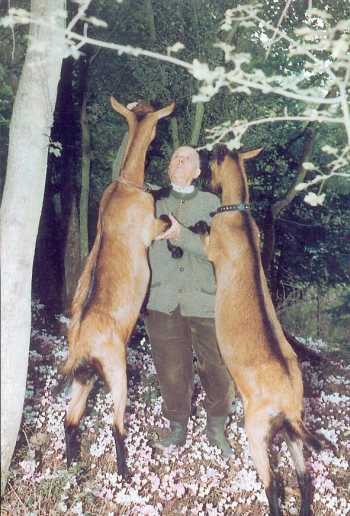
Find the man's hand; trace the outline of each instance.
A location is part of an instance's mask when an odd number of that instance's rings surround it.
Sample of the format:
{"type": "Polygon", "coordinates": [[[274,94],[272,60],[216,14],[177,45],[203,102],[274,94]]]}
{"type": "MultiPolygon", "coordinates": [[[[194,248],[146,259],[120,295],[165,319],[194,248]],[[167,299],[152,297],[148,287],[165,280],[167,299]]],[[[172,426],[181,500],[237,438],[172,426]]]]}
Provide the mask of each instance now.
{"type": "Polygon", "coordinates": [[[179,222],[177,221],[173,215],[169,213],[169,217],[172,223],[169,229],[168,229],[163,233],[159,235],[154,239],[157,240],[161,240],[166,239],[173,240],[177,241],[180,237],[181,231],[181,226],[179,222]]]}

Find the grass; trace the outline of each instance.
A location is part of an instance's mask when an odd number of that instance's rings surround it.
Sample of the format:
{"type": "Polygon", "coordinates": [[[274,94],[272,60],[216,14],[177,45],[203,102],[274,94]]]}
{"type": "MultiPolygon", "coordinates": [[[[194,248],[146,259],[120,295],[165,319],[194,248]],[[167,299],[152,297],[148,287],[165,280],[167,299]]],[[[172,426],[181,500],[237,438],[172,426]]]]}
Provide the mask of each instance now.
{"type": "MultiPolygon", "coordinates": [[[[197,380],[188,437],[184,447],[165,454],[156,454],[150,442],[155,436],[166,432],[167,422],[161,415],[161,400],[148,344],[141,326],[136,330],[128,353],[129,395],[126,418],[128,458],[128,466],[132,474],[130,482],[125,482],[116,474],[114,446],[111,431],[112,404],[110,395],[99,384],[92,394],[86,415],[81,422],[82,450],[80,462],[66,470],[63,421],[68,397],[66,391],[54,396],[53,391],[59,380],[57,369],[65,354],[66,344],[63,336],[47,331],[42,323],[41,308],[37,306],[30,355],[29,372],[23,422],[12,465],[8,487],[2,502],[1,515],[51,516],[66,513],[70,515],[147,515],[151,516],[198,515],[243,515],[260,516],[268,514],[267,499],[250,457],[244,430],[242,404],[238,398],[234,404],[232,417],[227,429],[227,434],[234,450],[232,459],[222,459],[217,449],[210,446],[204,435],[205,413],[202,407],[203,393],[197,380]]],[[[305,382],[305,419],[310,429],[320,429],[339,449],[339,458],[327,449],[318,454],[306,452],[308,468],[312,476],[314,491],[313,511],[316,516],[346,515],[350,513],[349,486],[350,415],[349,406],[350,367],[340,358],[332,355],[330,360],[315,368],[305,361],[302,365],[305,382]]],[[[285,484],[284,515],[298,514],[299,494],[295,473],[285,444],[278,436],[272,447],[274,466],[285,484]]]]}

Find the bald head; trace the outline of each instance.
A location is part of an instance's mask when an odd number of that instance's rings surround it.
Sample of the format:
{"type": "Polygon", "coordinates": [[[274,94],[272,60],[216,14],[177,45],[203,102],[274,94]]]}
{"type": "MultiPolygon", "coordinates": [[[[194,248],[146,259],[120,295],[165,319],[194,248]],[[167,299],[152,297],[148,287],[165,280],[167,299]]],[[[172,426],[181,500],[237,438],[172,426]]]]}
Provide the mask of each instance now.
{"type": "Polygon", "coordinates": [[[193,180],[197,178],[200,174],[200,161],[198,152],[193,148],[189,146],[181,146],[175,150],[170,160],[168,172],[170,180],[175,185],[182,187],[188,186],[192,184],[193,180]]]}

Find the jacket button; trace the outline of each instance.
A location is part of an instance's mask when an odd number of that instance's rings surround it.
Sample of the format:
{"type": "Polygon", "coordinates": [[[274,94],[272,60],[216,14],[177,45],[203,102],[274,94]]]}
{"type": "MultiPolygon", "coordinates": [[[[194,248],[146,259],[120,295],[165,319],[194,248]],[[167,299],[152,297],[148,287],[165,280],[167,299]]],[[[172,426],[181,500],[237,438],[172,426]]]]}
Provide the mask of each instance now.
{"type": "Polygon", "coordinates": [[[184,267],[182,266],[180,266],[179,269],[180,272],[183,272],[184,271],[184,267]]]}

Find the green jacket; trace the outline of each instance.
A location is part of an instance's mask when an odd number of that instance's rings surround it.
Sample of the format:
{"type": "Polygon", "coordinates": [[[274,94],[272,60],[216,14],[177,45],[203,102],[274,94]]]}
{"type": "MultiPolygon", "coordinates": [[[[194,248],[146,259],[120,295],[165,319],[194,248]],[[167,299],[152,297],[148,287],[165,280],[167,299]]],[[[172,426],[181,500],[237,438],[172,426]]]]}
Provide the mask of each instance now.
{"type": "Polygon", "coordinates": [[[195,234],[187,228],[200,220],[205,220],[209,225],[211,221],[210,212],[216,210],[220,203],[219,199],[213,194],[195,189],[193,193],[183,194],[172,190],[168,198],[163,198],[156,202],[156,216],[172,213],[183,226],[180,239],[171,243],[183,248],[183,258],[176,259],[172,258],[168,249],[166,240],[154,241],[149,249],[149,258],[152,276],[147,308],[169,314],[179,305],[183,316],[214,317],[214,308],[216,287],[213,267],[205,255],[199,235],[195,234]]]}

